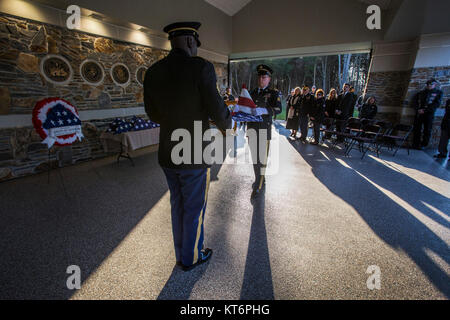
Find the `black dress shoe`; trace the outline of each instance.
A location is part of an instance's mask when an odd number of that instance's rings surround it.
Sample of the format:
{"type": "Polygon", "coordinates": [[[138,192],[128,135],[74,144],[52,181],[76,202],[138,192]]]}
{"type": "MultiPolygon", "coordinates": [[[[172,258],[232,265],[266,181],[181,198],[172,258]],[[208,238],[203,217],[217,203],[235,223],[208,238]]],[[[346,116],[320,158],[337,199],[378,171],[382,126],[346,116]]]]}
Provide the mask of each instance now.
{"type": "Polygon", "coordinates": [[[189,271],[198,266],[208,261],[211,257],[213,252],[212,249],[206,248],[207,249],[202,249],[199,253],[199,257],[196,263],[189,266],[182,265],[182,269],[185,271],[189,271]]]}

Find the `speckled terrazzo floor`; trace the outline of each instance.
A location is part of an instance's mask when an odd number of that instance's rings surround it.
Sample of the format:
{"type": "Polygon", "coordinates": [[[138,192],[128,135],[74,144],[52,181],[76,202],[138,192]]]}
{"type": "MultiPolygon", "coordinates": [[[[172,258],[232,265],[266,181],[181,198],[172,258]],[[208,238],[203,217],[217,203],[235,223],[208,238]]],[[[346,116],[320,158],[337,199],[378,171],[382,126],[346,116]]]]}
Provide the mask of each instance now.
{"type": "Polygon", "coordinates": [[[124,160],[118,165],[113,157],[52,171],[49,185],[46,174],[1,183],[0,230],[0,299],[448,299],[450,295],[450,200],[450,175],[446,163],[439,163],[423,152],[413,150],[409,157],[404,149],[394,158],[388,152],[378,158],[371,154],[361,161],[357,151],[353,151],[350,157],[342,157],[342,150],[288,141],[286,129],[277,124],[275,137],[279,147],[279,173],[268,177],[265,195],[255,203],[250,201],[253,172],[251,165],[225,165],[213,167],[205,225],[206,237],[205,245],[214,249],[214,254],[210,262],[186,274],[175,266],[170,220],[169,194],[163,173],[158,166],[156,153],[143,153],[135,157],[135,168],[124,160]],[[71,291],[66,288],[66,267],[77,264],[81,270],[82,285],[79,291],[71,291]],[[366,283],[369,276],[366,272],[372,264],[381,269],[381,290],[369,290],[366,283]]]}

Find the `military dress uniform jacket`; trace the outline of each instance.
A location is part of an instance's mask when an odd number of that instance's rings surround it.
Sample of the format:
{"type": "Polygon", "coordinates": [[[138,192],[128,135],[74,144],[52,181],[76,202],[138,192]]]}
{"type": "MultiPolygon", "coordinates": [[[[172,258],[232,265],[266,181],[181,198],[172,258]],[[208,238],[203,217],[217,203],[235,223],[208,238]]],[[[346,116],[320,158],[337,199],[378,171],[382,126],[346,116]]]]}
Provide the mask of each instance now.
{"type": "Polygon", "coordinates": [[[281,98],[278,91],[273,89],[268,88],[262,89],[257,88],[249,92],[254,102],[258,107],[267,109],[269,114],[262,116],[264,122],[249,122],[247,126],[249,129],[251,128],[256,130],[261,129],[267,129],[267,139],[271,141],[271,129],[273,116],[281,113],[282,107],[281,102],[281,98]]]}
{"type": "Polygon", "coordinates": [[[177,169],[198,169],[210,167],[204,162],[202,154],[200,164],[194,164],[194,139],[201,139],[202,151],[211,142],[202,140],[204,132],[210,128],[209,119],[213,120],[220,129],[225,130],[231,127],[231,115],[216,87],[216,77],[213,65],[209,62],[199,57],[191,57],[183,49],[172,49],[168,56],[151,66],[146,73],[144,83],[144,97],[145,109],[150,119],[160,124],[160,140],[158,157],[159,163],[162,167],[177,169]],[[172,133],[177,129],[186,129],[190,134],[191,160],[189,164],[174,164],[171,158],[172,148],[182,141],[171,141],[172,133]],[[194,121],[202,121],[201,137],[194,136],[194,121]]]}
{"type": "Polygon", "coordinates": [[[442,99],[443,92],[441,90],[435,89],[432,90],[424,89],[417,94],[414,102],[416,110],[424,109],[426,115],[434,115],[436,109],[440,106],[442,99]]]}

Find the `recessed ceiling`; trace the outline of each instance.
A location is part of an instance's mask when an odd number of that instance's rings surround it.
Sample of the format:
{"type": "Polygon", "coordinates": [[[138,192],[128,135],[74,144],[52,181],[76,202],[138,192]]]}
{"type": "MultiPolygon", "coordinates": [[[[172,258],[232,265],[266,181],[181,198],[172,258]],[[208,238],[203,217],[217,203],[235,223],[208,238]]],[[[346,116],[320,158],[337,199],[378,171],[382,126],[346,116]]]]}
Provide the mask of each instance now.
{"type": "Polygon", "coordinates": [[[250,2],[253,0],[205,0],[205,1],[219,9],[224,12],[230,16],[234,15],[238,12],[250,2]]]}

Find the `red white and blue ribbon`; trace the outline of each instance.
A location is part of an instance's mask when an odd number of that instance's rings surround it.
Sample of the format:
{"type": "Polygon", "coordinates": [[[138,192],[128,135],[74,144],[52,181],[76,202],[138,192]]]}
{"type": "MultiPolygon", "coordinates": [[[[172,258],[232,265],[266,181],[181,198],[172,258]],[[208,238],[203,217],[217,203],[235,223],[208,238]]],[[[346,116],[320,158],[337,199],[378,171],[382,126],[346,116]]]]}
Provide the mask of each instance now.
{"type": "Polygon", "coordinates": [[[32,118],[33,124],[37,132],[43,140],[42,143],[46,143],[49,149],[54,145],[63,146],[71,145],[77,140],[81,141],[83,137],[80,118],[77,109],[66,100],[58,98],[48,98],[37,102],[33,112],[32,118]]]}

